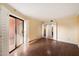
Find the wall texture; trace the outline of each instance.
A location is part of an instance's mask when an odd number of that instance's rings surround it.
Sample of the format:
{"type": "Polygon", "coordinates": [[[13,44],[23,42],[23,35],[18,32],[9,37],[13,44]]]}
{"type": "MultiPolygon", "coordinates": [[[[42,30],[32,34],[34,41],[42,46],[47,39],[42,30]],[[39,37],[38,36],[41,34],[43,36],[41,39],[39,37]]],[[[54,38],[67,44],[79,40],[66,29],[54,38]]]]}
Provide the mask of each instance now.
{"type": "Polygon", "coordinates": [[[29,41],[43,37],[42,36],[42,22],[38,20],[29,20],[29,41]]]}
{"type": "Polygon", "coordinates": [[[78,44],[79,47],[79,15],[78,14],[77,19],[76,23],[77,21],[76,26],[77,30],[76,31],[77,35],[76,33],[76,37],[78,44]]]}
{"type": "Polygon", "coordinates": [[[0,55],[8,55],[9,53],[8,48],[9,48],[8,44],[9,34],[8,36],[9,32],[9,15],[8,17],[9,13],[8,15],[8,10],[1,5],[0,6],[0,55]]]}
{"type": "Polygon", "coordinates": [[[79,44],[78,40],[79,41],[78,39],[79,37],[77,34],[79,34],[79,30],[78,32],[79,26],[79,21],[76,20],[79,20],[79,17],[75,15],[76,16],[71,16],[65,17],[61,19],[58,19],[58,23],[57,21],[58,25],[58,40],[61,41],[67,42],[75,44],[79,44]]]}

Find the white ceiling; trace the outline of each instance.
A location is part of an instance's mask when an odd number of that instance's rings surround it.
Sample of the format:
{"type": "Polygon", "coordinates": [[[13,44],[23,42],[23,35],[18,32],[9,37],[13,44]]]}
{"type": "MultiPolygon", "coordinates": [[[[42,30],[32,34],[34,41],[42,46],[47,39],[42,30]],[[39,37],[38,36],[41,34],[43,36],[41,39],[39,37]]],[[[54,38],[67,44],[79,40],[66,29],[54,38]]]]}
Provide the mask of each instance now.
{"type": "Polygon", "coordinates": [[[79,12],[79,4],[77,3],[68,3],[70,4],[66,3],[9,3],[9,5],[10,5],[25,15],[28,16],[32,17],[43,20],[52,19],[54,17],[55,18],[59,18],[71,15],[76,14],[79,12]]]}

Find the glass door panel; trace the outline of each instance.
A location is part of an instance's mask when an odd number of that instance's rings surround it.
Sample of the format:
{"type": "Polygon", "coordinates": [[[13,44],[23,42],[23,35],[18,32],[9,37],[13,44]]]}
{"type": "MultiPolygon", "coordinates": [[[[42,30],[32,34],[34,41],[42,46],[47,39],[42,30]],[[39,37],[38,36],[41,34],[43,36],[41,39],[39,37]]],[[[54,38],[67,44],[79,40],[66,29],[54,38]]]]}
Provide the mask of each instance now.
{"type": "Polygon", "coordinates": [[[23,21],[18,19],[16,19],[16,25],[17,37],[17,46],[21,45],[23,42],[23,30],[24,32],[23,27],[23,21]]]}
{"type": "Polygon", "coordinates": [[[15,47],[15,19],[16,18],[10,17],[9,22],[9,52],[12,51],[15,47]]]}

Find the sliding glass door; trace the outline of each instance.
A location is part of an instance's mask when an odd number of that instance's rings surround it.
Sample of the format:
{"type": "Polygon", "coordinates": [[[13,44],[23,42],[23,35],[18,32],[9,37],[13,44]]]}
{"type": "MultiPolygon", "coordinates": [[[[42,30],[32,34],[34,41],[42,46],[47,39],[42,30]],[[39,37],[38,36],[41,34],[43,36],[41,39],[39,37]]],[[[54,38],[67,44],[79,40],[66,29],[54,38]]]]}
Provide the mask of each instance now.
{"type": "Polygon", "coordinates": [[[9,24],[10,28],[9,26],[9,52],[13,51],[14,50],[19,46],[22,44],[23,44],[24,38],[24,21],[18,18],[11,15],[10,14],[9,24]]]}

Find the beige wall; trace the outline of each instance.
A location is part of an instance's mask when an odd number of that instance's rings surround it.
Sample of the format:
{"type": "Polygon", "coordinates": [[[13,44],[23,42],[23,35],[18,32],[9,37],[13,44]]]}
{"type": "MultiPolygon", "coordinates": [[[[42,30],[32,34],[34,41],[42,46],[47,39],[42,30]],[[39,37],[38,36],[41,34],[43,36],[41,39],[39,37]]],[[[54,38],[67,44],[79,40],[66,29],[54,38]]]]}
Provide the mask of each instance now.
{"type": "Polygon", "coordinates": [[[58,25],[58,40],[61,41],[67,42],[75,44],[79,44],[78,40],[79,42],[79,35],[76,34],[79,34],[79,30],[78,32],[79,28],[79,21],[76,20],[79,20],[78,16],[67,16],[69,17],[65,17],[61,19],[58,19],[58,23],[57,21],[58,25]]]}
{"type": "Polygon", "coordinates": [[[9,34],[8,36],[9,32],[9,19],[8,14],[9,16],[8,11],[8,10],[1,5],[0,6],[0,55],[8,55],[9,54],[8,47],[9,49],[8,44],[9,34]]]}
{"type": "Polygon", "coordinates": [[[29,20],[29,41],[36,39],[41,38],[42,34],[42,22],[38,20],[29,20]]]}
{"type": "Polygon", "coordinates": [[[77,31],[76,37],[77,35],[78,43],[78,47],[79,45],[79,14],[77,17],[77,22],[76,20],[77,24],[76,22],[77,27],[76,25],[77,30],[76,33],[77,31]]]}

